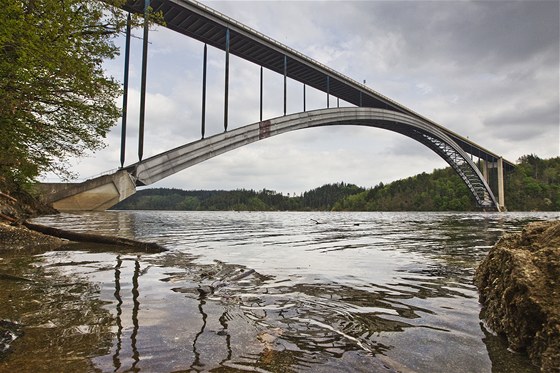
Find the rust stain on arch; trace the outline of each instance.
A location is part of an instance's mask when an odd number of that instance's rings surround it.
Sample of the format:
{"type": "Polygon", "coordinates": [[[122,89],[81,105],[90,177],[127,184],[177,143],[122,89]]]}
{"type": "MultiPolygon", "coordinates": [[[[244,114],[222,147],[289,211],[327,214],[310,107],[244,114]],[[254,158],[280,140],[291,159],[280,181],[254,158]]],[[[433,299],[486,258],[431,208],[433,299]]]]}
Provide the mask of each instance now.
{"type": "Polygon", "coordinates": [[[271,122],[270,120],[266,120],[266,121],[259,122],[259,140],[264,139],[270,137],[270,132],[271,122]]]}

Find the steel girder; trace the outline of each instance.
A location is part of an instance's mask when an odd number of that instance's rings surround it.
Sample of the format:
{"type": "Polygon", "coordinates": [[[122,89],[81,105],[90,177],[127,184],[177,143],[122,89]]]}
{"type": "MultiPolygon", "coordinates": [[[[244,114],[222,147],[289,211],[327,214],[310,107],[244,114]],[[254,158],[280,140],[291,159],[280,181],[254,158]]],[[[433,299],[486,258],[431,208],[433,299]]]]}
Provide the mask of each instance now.
{"type": "Polygon", "coordinates": [[[445,142],[439,139],[424,133],[419,136],[417,140],[425,144],[441,156],[458,174],[467,186],[475,198],[478,205],[485,208],[497,208],[498,204],[493,193],[491,193],[489,186],[486,182],[478,169],[466,154],[462,154],[445,142]]]}

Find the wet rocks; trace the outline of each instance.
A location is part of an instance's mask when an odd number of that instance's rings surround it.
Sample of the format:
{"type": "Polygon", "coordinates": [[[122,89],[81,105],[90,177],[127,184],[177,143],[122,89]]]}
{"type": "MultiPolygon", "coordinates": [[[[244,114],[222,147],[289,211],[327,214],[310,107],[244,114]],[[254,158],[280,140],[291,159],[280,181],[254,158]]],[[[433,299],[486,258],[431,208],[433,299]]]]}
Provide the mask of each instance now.
{"type": "Polygon", "coordinates": [[[543,372],[560,372],[560,221],[553,222],[538,222],[527,225],[521,233],[504,235],[490,251],[488,255],[478,268],[475,275],[475,283],[480,293],[480,301],[483,306],[482,316],[493,330],[507,338],[510,349],[520,352],[526,352],[534,363],[540,366],[543,372]]]}
{"type": "Polygon", "coordinates": [[[52,249],[54,249],[68,242],[66,240],[44,235],[40,233],[32,231],[22,226],[16,225],[16,226],[4,223],[5,222],[0,221],[0,253],[7,251],[20,250],[24,249],[29,251],[30,253],[34,250],[41,247],[52,249]]]}
{"type": "Polygon", "coordinates": [[[6,180],[0,176],[0,221],[4,221],[12,223],[24,219],[41,215],[58,213],[56,210],[40,201],[28,192],[23,190],[13,183],[6,180]]]}
{"type": "Polygon", "coordinates": [[[7,320],[0,320],[0,358],[2,358],[8,351],[12,342],[23,334],[22,325],[18,323],[7,320]]]}

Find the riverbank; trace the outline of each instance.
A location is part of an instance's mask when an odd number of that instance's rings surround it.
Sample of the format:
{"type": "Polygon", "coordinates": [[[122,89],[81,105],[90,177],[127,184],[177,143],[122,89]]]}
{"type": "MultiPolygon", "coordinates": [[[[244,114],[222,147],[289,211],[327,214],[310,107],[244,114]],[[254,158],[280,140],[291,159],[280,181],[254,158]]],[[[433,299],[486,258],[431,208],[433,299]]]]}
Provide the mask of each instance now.
{"type": "Polygon", "coordinates": [[[0,253],[7,250],[15,251],[16,250],[20,251],[24,250],[32,253],[38,249],[36,248],[41,248],[44,250],[55,250],[68,243],[68,241],[60,238],[58,238],[33,231],[21,225],[17,226],[10,225],[5,222],[0,222],[0,253]]]}
{"type": "Polygon", "coordinates": [[[483,306],[482,316],[490,328],[507,339],[510,349],[517,352],[526,352],[533,363],[541,367],[543,372],[560,372],[560,221],[529,223],[520,233],[504,235],[492,249],[476,271],[475,282],[480,292],[480,300],[483,306]]]}
{"type": "Polygon", "coordinates": [[[27,250],[32,252],[40,248],[48,250],[54,250],[67,243],[64,239],[57,238],[33,231],[20,224],[26,219],[38,216],[57,213],[53,208],[42,203],[25,191],[19,190],[11,185],[0,179],[0,252],[7,250],[27,250]]]}
{"type": "Polygon", "coordinates": [[[4,189],[0,189],[0,252],[7,250],[20,250],[25,249],[31,252],[39,250],[55,250],[70,242],[82,242],[105,245],[113,245],[139,251],[154,253],[167,250],[158,244],[102,235],[81,233],[29,223],[27,219],[42,215],[57,214],[58,211],[40,201],[27,192],[15,189],[0,183],[4,189]],[[12,193],[5,193],[6,186],[12,193]]]}
{"type": "Polygon", "coordinates": [[[54,214],[58,212],[58,211],[42,202],[31,194],[14,183],[7,180],[0,176],[0,222],[5,222],[12,223],[40,215],[54,214]]]}
{"type": "Polygon", "coordinates": [[[18,321],[22,312],[14,314],[10,313],[14,300],[12,296],[13,287],[33,283],[32,277],[24,274],[6,269],[8,260],[3,256],[24,256],[28,257],[39,252],[59,249],[69,241],[35,232],[21,225],[25,219],[43,214],[55,213],[56,211],[42,204],[26,192],[15,192],[0,179],[0,256],[0,265],[0,280],[2,280],[3,291],[0,295],[3,307],[0,307],[0,360],[8,353],[13,342],[24,335],[24,326],[18,321]]]}
{"type": "MultiPolygon", "coordinates": [[[[42,271],[34,268],[35,256],[48,252],[74,249],[78,247],[92,251],[114,251],[126,253],[133,252],[148,252],[152,253],[166,251],[160,245],[121,238],[75,232],[28,223],[26,219],[42,215],[58,213],[51,208],[44,205],[25,192],[8,194],[0,191],[0,282],[3,288],[0,298],[0,369],[2,370],[5,359],[15,341],[24,338],[25,342],[23,349],[34,346],[41,350],[45,349],[44,341],[49,339],[48,335],[55,327],[44,328],[40,325],[51,325],[54,319],[65,317],[66,312],[59,309],[65,301],[53,302],[52,298],[57,296],[56,288],[61,285],[50,276],[43,276],[42,271]],[[43,292],[51,287],[55,289],[52,294],[46,296],[43,292]],[[48,321],[39,323],[35,320],[44,318],[48,321]],[[45,307],[46,304],[54,305],[55,311],[49,307],[45,307]],[[41,309],[36,309],[38,304],[42,305],[41,309]]],[[[74,296],[78,299],[76,303],[81,313],[83,309],[89,310],[91,306],[98,304],[97,300],[82,300],[89,296],[85,291],[67,296],[74,296]]],[[[87,359],[76,359],[76,371],[85,371],[92,370],[87,359]]],[[[25,361],[14,365],[32,367],[31,372],[41,368],[41,357],[33,362],[25,361]]],[[[87,357],[88,344],[82,346],[87,357]]],[[[107,338],[108,332],[103,332],[103,338],[107,338]]],[[[20,358],[27,354],[15,354],[20,358]]],[[[111,320],[103,314],[101,318],[111,320]]],[[[64,285],[68,280],[61,279],[64,285]]]]}

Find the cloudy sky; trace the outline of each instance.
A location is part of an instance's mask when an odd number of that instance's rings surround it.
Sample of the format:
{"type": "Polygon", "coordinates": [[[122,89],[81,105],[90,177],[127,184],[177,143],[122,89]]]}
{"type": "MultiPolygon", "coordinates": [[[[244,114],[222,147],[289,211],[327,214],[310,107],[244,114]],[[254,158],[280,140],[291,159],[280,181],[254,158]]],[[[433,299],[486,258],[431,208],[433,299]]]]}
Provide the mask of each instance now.
{"type": "MultiPolygon", "coordinates": [[[[546,158],[560,156],[559,51],[559,1],[489,1],[207,1],[203,3],[315,59],[393,99],[444,126],[513,161],[527,153],[546,158]]],[[[444,167],[446,163],[434,153],[411,139],[385,130],[359,127],[332,127],[298,131],[268,139],[222,155],[156,183],[151,187],[175,187],[185,189],[270,189],[285,193],[299,193],[327,183],[342,181],[368,187],[444,167]]],[[[145,145],[144,158],[200,138],[202,67],[203,44],[159,26],[150,33],[145,145]]],[[[230,60],[230,129],[259,121],[259,67],[233,56],[230,60]]],[[[224,52],[209,46],[206,137],[221,132],[223,127],[224,52]]],[[[126,164],[136,162],[141,53],[141,30],[136,30],[132,45],[129,106],[129,126],[126,164]]],[[[72,162],[74,171],[85,178],[119,166],[120,125],[109,134],[107,148],[90,157],[72,162]]],[[[265,117],[275,117],[283,114],[283,77],[265,69],[265,117]]],[[[288,81],[288,112],[302,111],[302,84],[288,81]]],[[[326,94],[307,89],[307,109],[326,107],[326,94]]],[[[106,64],[108,73],[123,81],[123,56],[106,64]]]]}

